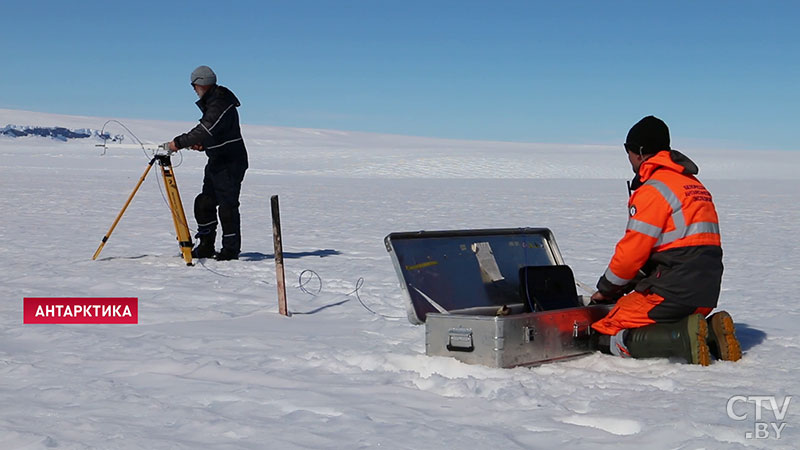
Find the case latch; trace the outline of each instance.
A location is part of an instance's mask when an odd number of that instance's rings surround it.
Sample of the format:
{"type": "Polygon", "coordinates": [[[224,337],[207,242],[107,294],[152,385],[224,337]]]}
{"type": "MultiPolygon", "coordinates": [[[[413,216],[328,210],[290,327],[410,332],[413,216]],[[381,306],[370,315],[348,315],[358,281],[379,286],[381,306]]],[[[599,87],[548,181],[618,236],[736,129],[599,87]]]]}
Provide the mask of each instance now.
{"type": "Polygon", "coordinates": [[[448,335],[448,344],[446,348],[450,351],[472,352],[474,349],[472,330],[467,328],[454,328],[449,330],[448,335]]]}
{"type": "Polygon", "coordinates": [[[591,335],[592,331],[591,327],[591,323],[587,321],[574,321],[573,326],[573,338],[587,337],[591,335]]]}
{"type": "Polygon", "coordinates": [[[537,333],[535,326],[531,325],[528,325],[523,327],[523,342],[525,343],[529,343],[534,342],[536,337],[537,333]]]}

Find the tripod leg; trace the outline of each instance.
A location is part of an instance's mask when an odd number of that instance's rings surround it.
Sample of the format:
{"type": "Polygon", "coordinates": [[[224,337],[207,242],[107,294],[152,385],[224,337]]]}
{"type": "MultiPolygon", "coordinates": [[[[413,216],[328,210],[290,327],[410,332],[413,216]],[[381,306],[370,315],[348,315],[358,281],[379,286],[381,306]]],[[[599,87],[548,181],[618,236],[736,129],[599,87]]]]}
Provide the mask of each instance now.
{"type": "Polygon", "coordinates": [[[175,226],[177,237],[183,257],[187,265],[192,265],[192,257],[191,253],[192,245],[191,237],[188,226],[183,206],[175,179],[171,162],[165,164],[161,164],[162,174],[165,184],[172,217],[175,226]]]}
{"type": "Polygon", "coordinates": [[[152,158],[146,169],[128,198],[122,209],[119,213],[105,236],[104,236],[100,245],[97,249],[92,258],[95,261],[113,231],[141,185],[155,162],[156,158],[152,158]]]}

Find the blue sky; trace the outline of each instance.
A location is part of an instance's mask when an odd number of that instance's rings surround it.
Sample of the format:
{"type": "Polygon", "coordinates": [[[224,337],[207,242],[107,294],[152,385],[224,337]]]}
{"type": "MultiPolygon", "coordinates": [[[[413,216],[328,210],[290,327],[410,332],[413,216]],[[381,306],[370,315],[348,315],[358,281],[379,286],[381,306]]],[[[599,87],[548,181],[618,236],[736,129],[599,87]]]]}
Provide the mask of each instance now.
{"type": "Polygon", "coordinates": [[[232,89],[242,101],[241,115],[243,123],[489,140],[601,144],[621,144],[630,125],[649,113],[665,119],[673,133],[673,146],[800,150],[797,137],[800,99],[800,3],[785,1],[422,1],[233,1],[229,2],[107,1],[31,1],[4,2],[0,19],[0,42],[5,50],[0,72],[0,108],[117,118],[143,118],[193,121],[199,117],[188,75],[200,63],[216,70],[220,83],[232,89]]]}

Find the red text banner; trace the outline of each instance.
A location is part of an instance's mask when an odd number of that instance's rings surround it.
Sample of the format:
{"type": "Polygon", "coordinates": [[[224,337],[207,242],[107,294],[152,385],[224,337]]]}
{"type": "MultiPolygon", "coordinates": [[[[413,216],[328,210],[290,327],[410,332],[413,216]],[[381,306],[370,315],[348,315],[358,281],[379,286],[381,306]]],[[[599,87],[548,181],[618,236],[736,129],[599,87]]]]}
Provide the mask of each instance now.
{"type": "Polygon", "coordinates": [[[102,298],[80,297],[68,297],[56,298],[49,297],[45,298],[24,298],[24,324],[138,324],[138,298],[102,298]]]}

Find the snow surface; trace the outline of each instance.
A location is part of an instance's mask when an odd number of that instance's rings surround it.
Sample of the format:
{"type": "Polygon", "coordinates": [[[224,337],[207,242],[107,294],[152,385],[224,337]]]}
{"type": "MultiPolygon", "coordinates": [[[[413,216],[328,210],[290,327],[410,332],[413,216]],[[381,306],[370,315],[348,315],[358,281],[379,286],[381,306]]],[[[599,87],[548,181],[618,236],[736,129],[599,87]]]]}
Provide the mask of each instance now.
{"type": "MultiPolygon", "coordinates": [[[[91,139],[62,142],[36,137],[0,137],[2,206],[0,294],[0,449],[77,448],[123,449],[482,448],[797,448],[800,435],[800,338],[797,333],[798,237],[800,226],[798,152],[713,150],[681,147],[679,134],[672,141],[701,166],[700,177],[713,192],[720,216],[726,268],[720,305],[733,314],[745,352],[741,362],[698,367],[664,359],[626,360],[600,354],[532,368],[492,369],[424,355],[424,328],[407,322],[399,284],[381,239],[391,231],[538,226],[552,228],[565,259],[580,280],[592,286],[604,269],[625,224],[629,167],[621,147],[460,141],[321,130],[244,126],[251,164],[242,192],[243,260],[186,267],[178,256],[172,223],[155,172],[142,186],[96,262],[90,258],[147,165],[145,154],[135,150],[109,150],[103,157],[91,139]],[[22,325],[22,298],[52,296],[138,297],[139,325],[22,325]],[[755,421],[752,403],[746,421],[732,420],[725,411],[728,399],[737,395],[793,395],[780,441],[747,439],[755,421]],[[278,315],[269,203],[270,195],[280,194],[291,318],[278,315]],[[315,297],[298,290],[299,274],[308,268],[321,276],[321,293],[315,297]],[[359,278],[365,279],[358,295],[383,318],[364,309],[352,293],[359,278]]],[[[106,119],[0,110],[0,124],[100,128],[106,119]]],[[[186,151],[175,172],[191,222],[191,204],[201,185],[205,155],[186,151]]],[[[143,140],[165,142],[194,124],[121,120],[143,140]]],[[[319,281],[309,276],[305,288],[315,292],[319,281]]],[[[764,409],[764,422],[774,421],[772,411],[764,409]]],[[[749,411],[740,403],[737,414],[749,411]]]]}

